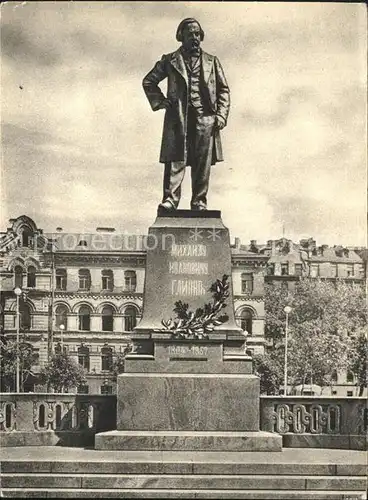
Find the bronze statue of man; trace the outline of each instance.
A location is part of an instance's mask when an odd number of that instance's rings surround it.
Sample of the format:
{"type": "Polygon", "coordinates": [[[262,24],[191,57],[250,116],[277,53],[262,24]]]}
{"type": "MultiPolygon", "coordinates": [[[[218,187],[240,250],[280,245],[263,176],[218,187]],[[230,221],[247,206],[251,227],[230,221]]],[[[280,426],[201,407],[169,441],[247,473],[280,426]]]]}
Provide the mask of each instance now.
{"type": "Polygon", "coordinates": [[[207,196],[211,166],[223,160],[220,135],[220,130],[226,127],[230,104],[229,88],[222,68],[218,58],[203,51],[199,46],[204,38],[204,33],[198,21],[192,18],[186,18],[179,24],[175,38],[183,45],[174,52],[163,56],[143,80],[143,87],[153,110],[166,109],[160,157],[160,162],[165,164],[163,187],[163,199],[159,207],[169,211],[176,210],[180,201],[182,184],[186,166],[191,166],[192,191],[191,210],[207,210],[207,196]],[[158,84],[167,77],[167,98],[162,92],[158,84]]]}

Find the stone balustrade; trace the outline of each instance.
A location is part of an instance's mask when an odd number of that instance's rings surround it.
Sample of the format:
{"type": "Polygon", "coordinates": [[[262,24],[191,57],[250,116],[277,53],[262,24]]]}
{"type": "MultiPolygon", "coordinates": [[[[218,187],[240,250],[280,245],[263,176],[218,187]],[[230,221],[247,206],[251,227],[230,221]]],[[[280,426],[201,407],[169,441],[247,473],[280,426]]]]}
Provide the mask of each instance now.
{"type": "Polygon", "coordinates": [[[283,447],[315,447],[350,449],[367,449],[368,404],[366,398],[360,397],[350,397],[346,398],[309,396],[260,396],[261,430],[283,434],[283,447]]]}
{"type": "MultiPolygon", "coordinates": [[[[98,432],[116,429],[116,395],[84,395],[80,394],[2,393],[0,397],[0,437],[2,446],[58,445],[75,446],[94,445],[94,435],[98,432]]],[[[335,397],[297,396],[260,396],[260,430],[282,434],[284,447],[336,448],[344,449],[367,449],[368,405],[366,398],[360,397],[339,398],[335,397]]]]}
{"type": "Polygon", "coordinates": [[[116,423],[116,397],[111,395],[50,394],[32,393],[3,393],[0,397],[0,437],[2,446],[56,445],[79,446],[94,445],[94,435],[98,432],[115,429],[116,423]]]}

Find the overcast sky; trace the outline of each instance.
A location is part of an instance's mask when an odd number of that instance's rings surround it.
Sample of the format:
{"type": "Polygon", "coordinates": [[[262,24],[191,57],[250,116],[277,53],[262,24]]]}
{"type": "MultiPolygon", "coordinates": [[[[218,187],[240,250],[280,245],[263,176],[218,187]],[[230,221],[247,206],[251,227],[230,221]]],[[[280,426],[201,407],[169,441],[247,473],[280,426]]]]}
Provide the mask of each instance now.
{"type": "MultiPolygon", "coordinates": [[[[1,213],[1,230],[5,230],[11,217],[27,214],[47,233],[60,226],[66,231],[92,231],[98,226],[113,226],[119,231],[145,233],[154,220],[162,194],[162,166],[158,161],[164,112],[152,112],[141,86],[142,78],[162,55],[178,48],[174,33],[181,18],[193,16],[200,21],[205,32],[203,50],[220,57],[231,91],[231,107],[228,125],[222,133],[225,161],[212,168],[208,208],[220,209],[233,239],[238,235],[246,244],[251,238],[261,242],[282,236],[284,223],[286,236],[295,240],[312,235],[319,244],[365,245],[366,240],[366,13],[364,4],[323,3],[107,2],[75,2],[12,2],[2,5],[2,163],[4,204],[1,213]]],[[[190,186],[188,171],[184,183],[184,194],[180,208],[189,208],[190,186]]]]}

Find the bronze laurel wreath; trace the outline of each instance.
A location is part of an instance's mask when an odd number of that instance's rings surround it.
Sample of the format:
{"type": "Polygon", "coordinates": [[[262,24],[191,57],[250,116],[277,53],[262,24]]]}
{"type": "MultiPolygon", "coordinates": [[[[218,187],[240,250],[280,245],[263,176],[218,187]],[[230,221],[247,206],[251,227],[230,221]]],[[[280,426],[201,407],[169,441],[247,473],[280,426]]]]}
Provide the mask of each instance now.
{"type": "Polygon", "coordinates": [[[212,292],[213,302],[207,303],[201,308],[197,308],[195,312],[189,310],[189,305],[180,301],[175,302],[174,311],[177,317],[174,319],[162,320],[162,324],[165,330],[171,332],[174,338],[189,339],[187,338],[199,339],[208,338],[208,334],[214,331],[215,327],[226,322],[229,318],[227,314],[220,315],[222,309],[226,307],[226,300],[229,296],[229,288],[228,275],[224,274],[221,280],[217,279],[211,286],[209,290],[212,292]]]}

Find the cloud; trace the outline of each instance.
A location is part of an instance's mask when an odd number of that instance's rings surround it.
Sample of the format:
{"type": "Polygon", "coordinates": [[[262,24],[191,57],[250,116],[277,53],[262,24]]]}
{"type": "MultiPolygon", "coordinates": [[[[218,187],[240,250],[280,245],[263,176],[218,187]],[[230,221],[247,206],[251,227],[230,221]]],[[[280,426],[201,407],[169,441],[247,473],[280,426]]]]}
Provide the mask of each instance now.
{"type": "Polygon", "coordinates": [[[3,24],[1,31],[1,40],[2,52],[4,56],[15,62],[21,60],[28,64],[34,63],[43,66],[48,66],[55,65],[61,61],[61,54],[52,43],[45,46],[39,46],[28,36],[26,34],[19,25],[15,25],[3,24]]]}
{"type": "Polygon", "coordinates": [[[282,92],[277,101],[276,109],[269,114],[265,113],[258,113],[252,110],[245,111],[243,114],[243,118],[247,125],[248,126],[265,127],[279,127],[285,124],[292,114],[293,109],[299,105],[307,102],[315,98],[315,92],[311,89],[301,87],[299,88],[292,88],[282,92]]]}

